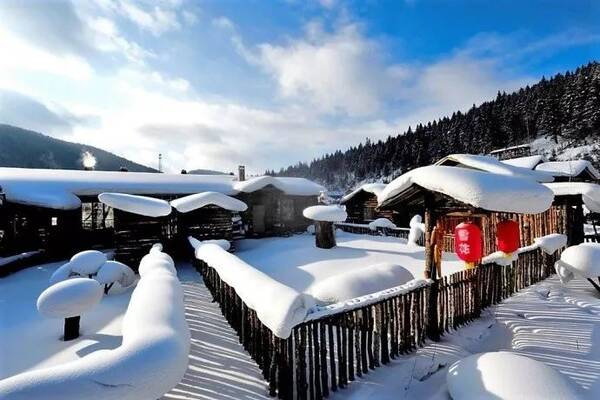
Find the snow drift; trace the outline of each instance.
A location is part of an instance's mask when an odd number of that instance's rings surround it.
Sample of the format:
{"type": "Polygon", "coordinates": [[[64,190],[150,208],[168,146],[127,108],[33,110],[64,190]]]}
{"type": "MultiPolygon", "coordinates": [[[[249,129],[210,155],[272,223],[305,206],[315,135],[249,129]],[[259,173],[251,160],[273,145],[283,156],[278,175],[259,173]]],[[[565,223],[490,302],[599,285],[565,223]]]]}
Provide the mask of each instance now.
{"type": "Polygon", "coordinates": [[[161,251],[152,251],[141,261],[140,272],[141,278],[133,293],[123,321],[123,340],[121,346],[113,350],[98,350],[80,359],[54,367],[29,371],[0,381],[0,398],[7,400],[41,399],[50,400],[73,400],[87,398],[98,400],[142,400],[159,398],[181,380],[187,367],[190,339],[190,333],[185,319],[182,288],[176,275],[172,259],[161,251]]]}
{"type": "Polygon", "coordinates": [[[245,304],[256,312],[259,319],[266,326],[277,336],[281,338],[286,338],[290,336],[293,327],[304,321],[309,309],[315,304],[311,296],[299,292],[292,288],[277,281],[243,261],[236,256],[226,251],[218,245],[210,243],[206,244],[190,241],[195,248],[196,258],[203,261],[216,270],[222,280],[234,289],[245,304]]]}

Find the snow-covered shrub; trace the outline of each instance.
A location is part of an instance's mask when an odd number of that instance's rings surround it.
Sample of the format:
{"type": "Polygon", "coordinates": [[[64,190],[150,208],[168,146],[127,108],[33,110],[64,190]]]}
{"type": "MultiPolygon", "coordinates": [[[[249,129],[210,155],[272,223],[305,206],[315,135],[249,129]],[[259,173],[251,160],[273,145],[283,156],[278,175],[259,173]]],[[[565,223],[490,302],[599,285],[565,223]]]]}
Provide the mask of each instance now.
{"type": "Polygon", "coordinates": [[[492,352],[472,355],[456,362],[448,369],[446,380],[449,393],[453,400],[466,400],[499,399],[507,400],[536,399],[573,400],[579,397],[567,378],[546,364],[521,355],[508,352],[492,352]]]}
{"type": "Polygon", "coordinates": [[[401,266],[389,263],[383,263],[368,266],[349,272],[334,275],[317,283],[310,289],[310,293],[320,305],[335,303],[381,291],[393,287],[399,286],[415,279],[412,273],[405,268],[401,266]]]}
{"type": "Polygon", "coordinates": [[[51,318],[65,319],[64,330],[64,341],[75,339],[79,336],[79,323],[80,317],[84,312],[88,311],[100,302],[103,295],[103,291],[101,285],[95,280],[87,278],[76,278],[56,283],[48,288],[38,297],[37,304],[37,308],[41,315],[51,318]]]}
{"type": "Polygon", "coordinates": [[[385,228],[394,229],[398,227],[393,223],[393,222],[386,218],[379,218],[369,223],[369,228],[372,230],[376,230],[379,228],[385,228]]]}
{"type": "Polygon", "coordinates": [[[144,272],[133,293],[123,320],[123,338],[121,346],[113,350],[96,351],[77,360],[53,367],[29,371],[0,381],[0,398],[7,400],[29,399],[66,400],[92,399],[97,400],[143,400],[160,398],[181,380],[187,368],[190,340],[190,333],[186,322],[182,288],[176,275],[172,259],[167,255],[156,250],[143,258],[144,272]]]}
{"type": "Polygon", "coordinates": [[[50,277],[49,282],[52,285],[64,280],[74,277],[87,277],[95,279],[103,285],[105,294],[112,293],[118,293],[135,283],[135,274],[133,270],[124,264],[116,261],[109,261],[104,253],[94,250],[86,250],[74,255],[69,262],[58,268],[50,277]]]}
{"type": "Polygon", "coordinates": [[[417,214],[412,217],[409,223],[410,229],[407,244],[416,246],[419,240],[424,234],[425,230],[425,226],[422,222],[422,217],[417,214]]]}
{"type": "Polygon", "coordinates": [[[555,264],[555,268],[562,282],[565,283],[572,279],[574,274],[580,276],[589,280],[596,289],[600,291],[600,286],[594,281],[600,277],[600,244],[596,243],[584,243],[568,248],[562,252],[561,257],[555,264]]]}
{"type": "Polygon", "coordinates": [[[197,244],[195,252],[196,257],[215,269],[221,279],[235,290],[237,294],[247,306],[255,311],[261,322],[271,330],[273,334],[281,338],[287,338],[291,334],[292,328],[302,322],[306,316],[309,309],[315,304],[311,296],[299,292],[294,289],[279,282],[253,267],[234,255],[213,244],[197,244]]]}
{"type": "Polygon", "coordinates": [[[313,225],[309,225],[306,230],[308,234],[314,235],[315,233],[315,226],[313,225]]]}

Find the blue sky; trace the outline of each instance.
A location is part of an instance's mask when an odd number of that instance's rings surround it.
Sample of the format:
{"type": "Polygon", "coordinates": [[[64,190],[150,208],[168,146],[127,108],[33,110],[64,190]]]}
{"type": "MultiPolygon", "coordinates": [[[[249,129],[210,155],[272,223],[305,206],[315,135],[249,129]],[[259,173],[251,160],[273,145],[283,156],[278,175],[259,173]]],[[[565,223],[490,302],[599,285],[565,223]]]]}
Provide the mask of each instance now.
{"type": "Polygon", "coordinates": [[[30,1],[0,0],[0,46],[8,56],[0,58],[0,121],[34,129],[56,137],[99,146],[145,164],[155,165],[160,151],[168,170],[203,168],[229,171],[244,163],[254,173],[317,157],[324,153],[354,145],[368,137],[378,139],[402,132],[410,125],[441,117],[493,98],[498,90],[511,90],[600,58],[600,3],[592,1],[345,1],[214,1],[168,0],[30,1]]]}

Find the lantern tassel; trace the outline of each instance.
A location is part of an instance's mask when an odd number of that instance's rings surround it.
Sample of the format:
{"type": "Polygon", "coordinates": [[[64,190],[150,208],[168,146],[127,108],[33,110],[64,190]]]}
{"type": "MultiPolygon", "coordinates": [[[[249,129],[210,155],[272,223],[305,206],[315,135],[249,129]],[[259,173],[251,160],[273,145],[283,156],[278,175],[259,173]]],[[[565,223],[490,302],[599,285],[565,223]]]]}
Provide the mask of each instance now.
{"type": "Polygon", "coordinates": [[[465,269],[470,270],[475,268],[475,263],[473,262],[465,262],[465,269]]]}

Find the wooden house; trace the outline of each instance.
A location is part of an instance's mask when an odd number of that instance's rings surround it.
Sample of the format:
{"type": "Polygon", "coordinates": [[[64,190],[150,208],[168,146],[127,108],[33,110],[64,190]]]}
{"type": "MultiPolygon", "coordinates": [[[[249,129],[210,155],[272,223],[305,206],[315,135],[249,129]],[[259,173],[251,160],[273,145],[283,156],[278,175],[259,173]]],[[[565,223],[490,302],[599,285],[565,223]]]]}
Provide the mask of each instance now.
{"type": "Polygon", "coordinates": [[[531,146],[528,144],[524,144],[522,145],[518,145],[500,149],[494,150],[490,152],[490,156],[491,156],[499,160],[504,160],[512,158],[522,157],[526,157],[531,155],[531,146]]]}
{"type": "Polygon", "coordinates": [[[234,188],[237,192],[235,197],[247,204],[249,209],[241,214],[247,236],[259,236],[282,235],[305,231],[311,222],[302,215],[302,211],[308,207],[317,204],[319,194],[326,190],[322,186],[303,178],[274,177],[270,176],[261,176],[235,182],[234,188]]]}
{"type": "Polygon", "coordinates": [[[600,173],[588,160],[571,160],[569,161],[553,161],[540,163],[535,168],[536,171],[541,171],[549,174],[553,176],[555,182],[598,182],[600,179],[600,173]]]}
{"type": "Polygon", "coordinates": [[[378,203],[377,195],[384,189],[386,185],[381,183],[369,183],[361,186],[342,197],[340,201],[341,205],[345,206],[348,215],[347,222],[361,224],[366,224],[378,218],[387,218],[395,223],[395,213],[391,210],[381,210],[377,209],[378,203]]]}

